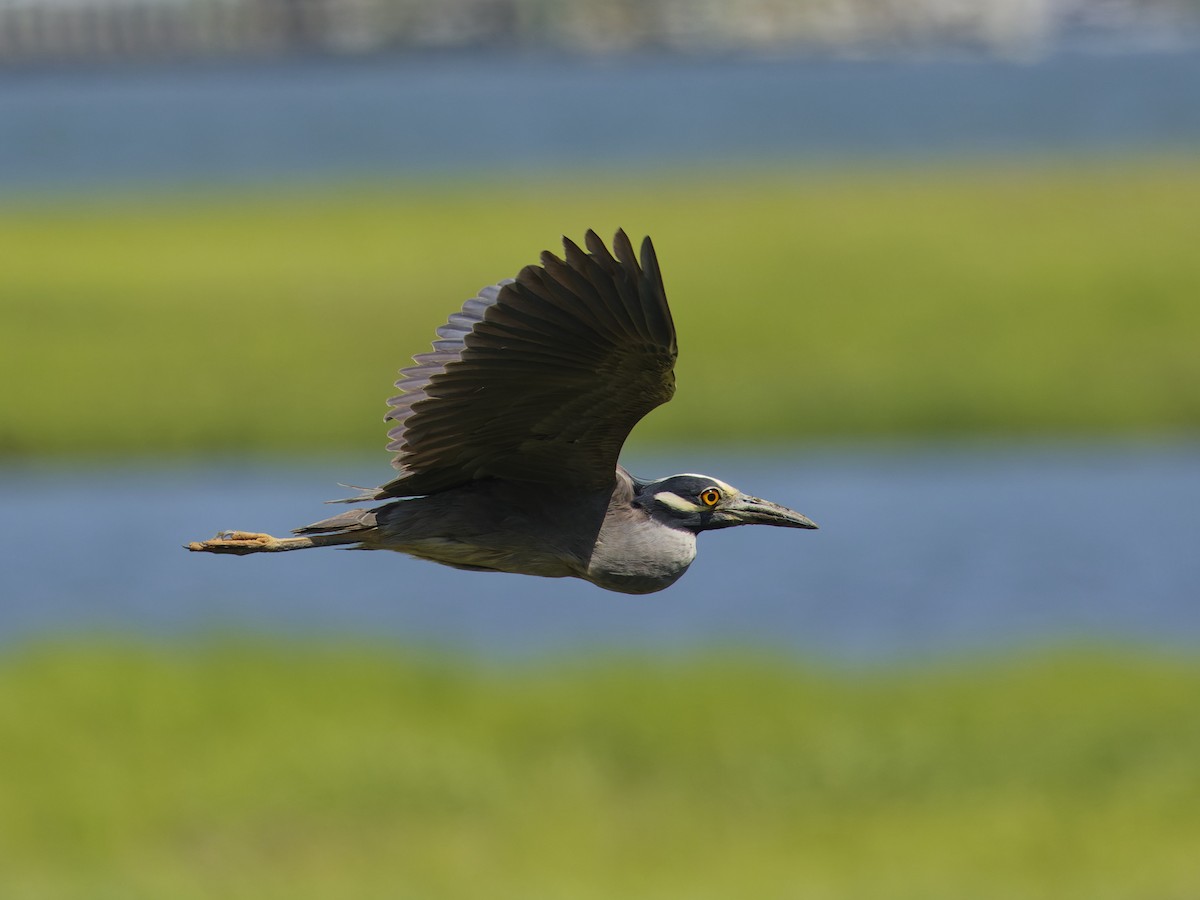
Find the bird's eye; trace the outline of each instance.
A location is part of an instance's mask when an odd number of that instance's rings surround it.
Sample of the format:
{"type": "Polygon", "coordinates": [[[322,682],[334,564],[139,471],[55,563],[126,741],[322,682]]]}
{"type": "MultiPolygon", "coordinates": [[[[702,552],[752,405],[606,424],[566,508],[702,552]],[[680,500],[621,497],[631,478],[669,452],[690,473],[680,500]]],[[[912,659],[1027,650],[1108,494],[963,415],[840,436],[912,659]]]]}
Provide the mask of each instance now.
{"type": "Polygon", "coordinates": [[[714,488],[708,488],[700,494],[700,499],[706,506],[711,507],[715,506],[721,498],[720,492],[714,488]]]}

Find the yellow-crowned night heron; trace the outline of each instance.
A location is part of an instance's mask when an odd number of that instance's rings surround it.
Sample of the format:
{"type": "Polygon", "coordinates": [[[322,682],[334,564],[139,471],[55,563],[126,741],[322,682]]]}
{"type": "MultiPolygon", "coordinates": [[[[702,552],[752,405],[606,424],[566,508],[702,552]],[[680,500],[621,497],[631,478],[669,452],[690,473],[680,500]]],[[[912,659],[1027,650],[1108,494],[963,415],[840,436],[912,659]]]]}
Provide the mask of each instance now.
{"type": "Polygon", "coordinates": [[[463,569],[581,578],[609,590],[637,594],[659,591],[677,581],[694,559],[697,533],[749,523],[815,529],[811,520],[783,506],[747,495],[714,477],[687,473],[652,481],[638,480],[617,463],[620,449],[636,422],[674,394],[675,332],[653,245],[645,238],[639,261],[627,236],[618,230],[612,255],[593,231],[586,234],[587,253],[564,237],[565,260],[544,251],[540,266],[527,266],[514,278],[483,289],[440,329],[432,351],[415,356],[416,365],[403,370],[386,418],[396,424],[389,433],[397,476],[381,487],[341,502],[392,501],[371,509],[355,509],[296,530],[294,539],[237,531],[187,545],[190,550],[237,554],[350,544],[365,549],[390,549],[463,569]]]}

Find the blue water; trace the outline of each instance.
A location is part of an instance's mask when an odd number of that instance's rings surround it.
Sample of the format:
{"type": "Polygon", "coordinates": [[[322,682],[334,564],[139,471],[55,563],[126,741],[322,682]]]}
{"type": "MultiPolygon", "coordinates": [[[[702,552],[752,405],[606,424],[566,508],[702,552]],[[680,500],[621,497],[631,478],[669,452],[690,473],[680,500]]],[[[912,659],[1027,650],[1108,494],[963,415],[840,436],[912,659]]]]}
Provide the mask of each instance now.
{"type": "Polygon", "coordinates": [[[237,463],[180,469],[128,468],[87,471],[0,471],[0,642],[101,630],[177,637],[220,631],[366,636],[504,657],[555,655],[593,647],[679,649],[736,643],[770,647],[851,663],[917,658],[1049,642],[1118,641],[1200,651],[1200,445],[1065,444],[795,450],[785,457],[708,456],[691,451],[632,461],[642,475],[705,470],[745,489],[798,508],[822,524],[819,532],[746,527],[701,536],[698,560],[680,582],[664,592],[639,598],[607,593],[583,582],[457,571],[392,553],[326,549],[243,558],[188,554],[179,545],[229,527],[282,532],[328,514],[320,500],[344,493],[334,482],[376,483],[389,473],[385,458],[289,468],[237,463]]]}
{"type": "Polygon", "coordinates": [[[951,59],[912,61],[765,60],[637,57],[590,61],[553,58],[453,56],[364,61],[0,74],[0,194],[142,185],[178,186],[296,181],[381,175],[407,178],[463,172],[518,173],[757,163],[1099,156],[1135,152],[1194,152],[1200,144],[1200,49],[1156,53],[1092,54],[1062,52],[1036,63],[951,59]]]}

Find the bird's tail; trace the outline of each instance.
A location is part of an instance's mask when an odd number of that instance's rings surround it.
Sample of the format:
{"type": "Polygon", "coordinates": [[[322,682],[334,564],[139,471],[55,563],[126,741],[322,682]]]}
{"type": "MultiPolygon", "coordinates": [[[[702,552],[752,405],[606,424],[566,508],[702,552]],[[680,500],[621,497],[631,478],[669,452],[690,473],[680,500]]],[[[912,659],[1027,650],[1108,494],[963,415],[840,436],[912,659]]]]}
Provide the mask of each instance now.
{"type": "Polygon", "coordinates": [[[355,535],[374,529],[377,525],[376,509],[351,509],[330,518],[299,528],[293,529],[293,535],[346,535],[348,541],[361,539],[355,535]]]}

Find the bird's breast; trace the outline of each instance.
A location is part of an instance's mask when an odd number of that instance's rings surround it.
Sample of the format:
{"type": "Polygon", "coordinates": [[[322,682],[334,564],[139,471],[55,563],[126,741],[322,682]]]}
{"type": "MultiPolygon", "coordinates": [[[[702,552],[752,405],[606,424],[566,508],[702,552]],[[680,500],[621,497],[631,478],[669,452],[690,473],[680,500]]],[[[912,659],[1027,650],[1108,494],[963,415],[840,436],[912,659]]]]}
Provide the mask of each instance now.
{"type": "Polygon", "coordinates": [[[696,553],[695,535],[690,532],[672,528],[653,521],[632,524],[627,521],[616,522],[609,519],[601,531],[588,564],[586,579],[605,589],[632,594],[652,593],[667,588],[681,577],[693,561],[696,553]]]}

